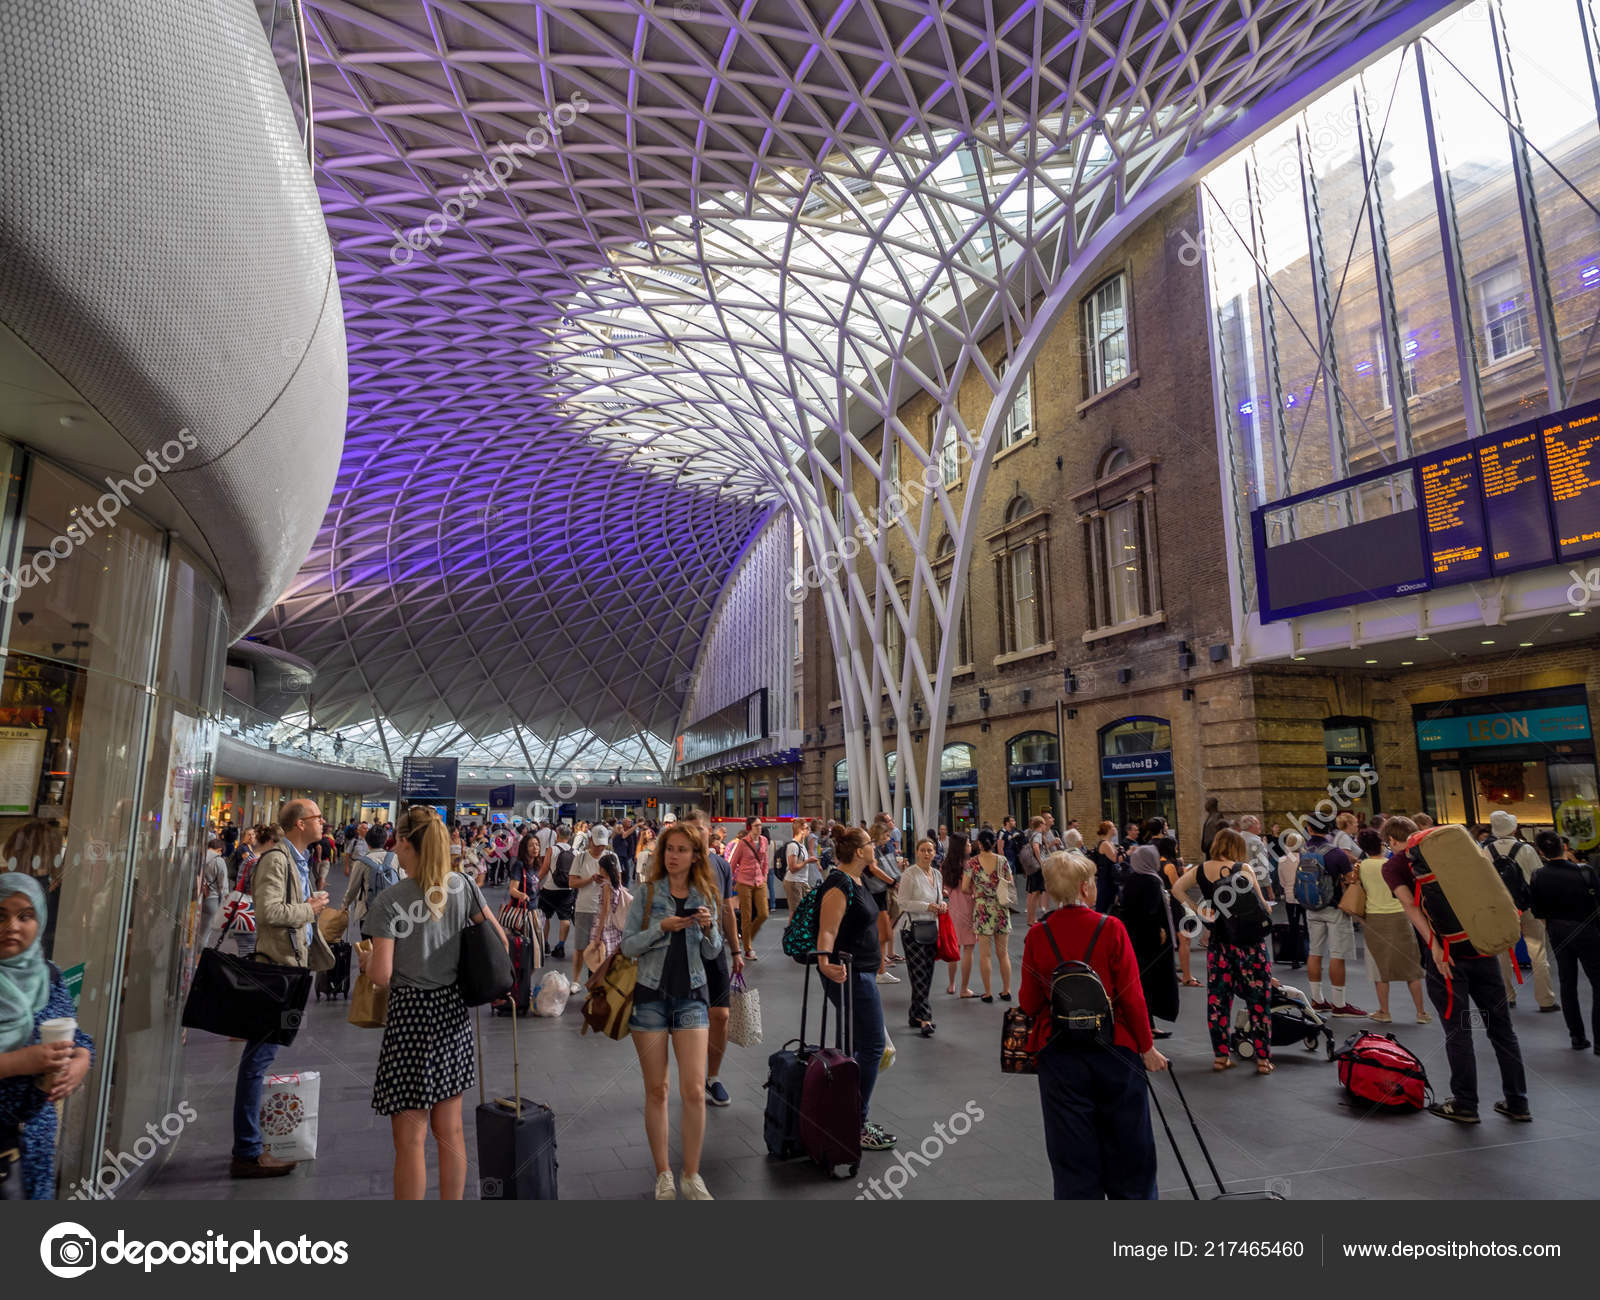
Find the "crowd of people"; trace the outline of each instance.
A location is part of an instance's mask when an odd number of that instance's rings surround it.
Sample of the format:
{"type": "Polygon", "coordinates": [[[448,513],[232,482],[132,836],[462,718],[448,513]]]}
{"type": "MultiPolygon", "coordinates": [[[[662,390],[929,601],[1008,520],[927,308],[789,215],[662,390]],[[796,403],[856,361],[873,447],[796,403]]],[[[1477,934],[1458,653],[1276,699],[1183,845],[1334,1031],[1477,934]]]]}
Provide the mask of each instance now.
{"type": "MultiPolygon", "coordinates": [[[[396,1198],[420,1198],[426,1185],[426,1139],[434,1135],[442,1197],[464,1195],[461,1097],[477,1080],[467,1009],[457,986],[461,930],[479,922],[510,944],[482,890],[500,884],[533,921],[543,955],[576,995],[617,951],[638,962],[629,1027],[644,1079],[644,1122],[660,1198],[711,1199],[700,1165],[708,1109],[732,1102],[721,1077],[734,987],[762,957],[755,943],[780,894],[791,918],[813,890],[826,995],[853,1020],[864,1152],[891,1151],[898,1139],[871,1116],[872,1099],[888,1039],[884,987],[907,982],[906,1027],[926,1038],[936,1035],[933,977],[945,960],[947,998],[1012,1003],[1031,1019],[1046,1144],[1057,1196],[1152,1197],[1156,1170],[1144,1075],[1168,1064],[1156,1045],[1179,1016],[1195,953],[1205,950],[1205,1019],[1216,1072],[1233,1069],[1241,1035],[1259,1076],[1274,1072],[1270,1019],[1278,968],[1303,969],[1317,1015],[1393,1024],[1397,983],[1419,1025],[1441,1019],[1451,1081],[1431,1111],[1458,1124],[1480,1122],[1473,1024],[1484,1026],[1502,1079],[1495,1111],[1517,1123],[1533,1118],[1517,1032],[1514,954],[1487,955],[1439,936],[1414,844],[1429,818],[1341,813],[1331,822],[1264,829],[1258,816],[1224,816],[1215,799],[1187,856],[1166,821],[1057,827],[1051,814],[964,831],[909,835],[885,813],[859,825],[797,818],[770,828],[755,816],[730,836],[698,810],[680,820],[450,825],[429,807],[408,808],[397,821],[328,827],[315,800],[290,799],[271,824],[216,829],[198,875],[200,941],[226,928],[238,897],[249,899],[259,959],[323,971],[334,958],[316,919],[333,904],[326,886],[335,863],[346,873],[342,905],[367,978],[390,993],[371,1105],[391,1122],[396,1198]],[[1052,1020],[1052,978],[1064,962],[1085,962],[1105,990],[1109,1012],[1100,1052],[1072,1051],[1052,1020]],[[1368,1015],[1349,996],[1358,924],[1378,1010],[1368,1015]],[[670,1059],[677,1061],[680,1168],[670,1165],[670,1059]],[[1012,926],[1026,926],[1019,971],[1012,966],[1012,926]],[[1361,910],[1339,906],[1357,884],[1364,896],[1361,910]]],[[[54,857],[28,840],[0,875],[0,1183],[13,1175],[29,1196],[51,1194],[55,1102],[82,1085],[95,1045],[82,1031],[47,1042],[40,1026],[74,1013],[59,971],[48,959],[54,857]]],[[[1562,1014],[1574,1049],[1600,1051],[1600,877],[1551,829],[1524,840],[1513,815],[1497,811],[1479,836],[1486,858],[1523,879],[1521,929],[1537,1010],[1562,1014]],[[1586,1020],[1579,972],[1591,981],[1586,1020]]],[[[265,1153],[259,1123],[262,1085],[279,1049],[268,1041],[243,1045],[235,1083],[232,1177],[281,1177],[294,1167],[265,1153]]]]}

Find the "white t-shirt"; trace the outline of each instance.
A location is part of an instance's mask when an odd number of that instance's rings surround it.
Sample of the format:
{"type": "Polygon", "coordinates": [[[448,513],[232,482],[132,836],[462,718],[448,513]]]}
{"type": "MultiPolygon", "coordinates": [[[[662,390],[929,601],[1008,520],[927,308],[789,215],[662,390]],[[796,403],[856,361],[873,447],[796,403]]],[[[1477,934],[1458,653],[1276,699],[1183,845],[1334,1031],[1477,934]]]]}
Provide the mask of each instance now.
{"type": "Polygon", "coordinates": [[[804,840],[789,840],[778,845],[777,852],[781,856],[777,859],[786,867],[785,880],[794,880],[797,884],[814,885],[821,882],[815,878],[817,873],[815,866],[807,862],[807,847],[804,840]]]}
{"type": "Polygon", "coordinates": [[[537,831],[535,836],[541,859],[544,853],[556,842],[556,831],[549,827],[542,827],[537,831]]]}
{"type": "Polygon", "coordinates": [[[576,912],[597,914],[600,908],[604,878],[603,873],[599,873],[598,865],[605,851],[599,855],[585,854],[575,858],[571,873],[574,877],[595,874],[596,878],[578,889],[574,906],[576,912]]]}

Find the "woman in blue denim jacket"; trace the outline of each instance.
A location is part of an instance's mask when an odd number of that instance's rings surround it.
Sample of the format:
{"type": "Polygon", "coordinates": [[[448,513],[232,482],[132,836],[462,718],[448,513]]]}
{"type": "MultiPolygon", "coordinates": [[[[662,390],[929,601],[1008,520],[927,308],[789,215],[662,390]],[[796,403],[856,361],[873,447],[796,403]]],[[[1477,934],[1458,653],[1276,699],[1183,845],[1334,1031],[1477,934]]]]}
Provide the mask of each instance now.
{"type": "Polygon", "coordinates": [[[682,1188],[685,1199],[713,1199],[698,1171],[705,1125],[709,1007],[705,964],[721,955],[723,941],[715,919],[719,895],[705,843],[689,827],[679,822],[665,829],[657,842],[644,882],[635,894],[623,927],[620,954],[638,960],[637,980],[629,1025],[644,1076],[646,1132],[657,1172],[656,1199],[677,1199],[669,1162],[669,1125],[668,1036],[677,1059],[681,1094],[682,1188]]]}

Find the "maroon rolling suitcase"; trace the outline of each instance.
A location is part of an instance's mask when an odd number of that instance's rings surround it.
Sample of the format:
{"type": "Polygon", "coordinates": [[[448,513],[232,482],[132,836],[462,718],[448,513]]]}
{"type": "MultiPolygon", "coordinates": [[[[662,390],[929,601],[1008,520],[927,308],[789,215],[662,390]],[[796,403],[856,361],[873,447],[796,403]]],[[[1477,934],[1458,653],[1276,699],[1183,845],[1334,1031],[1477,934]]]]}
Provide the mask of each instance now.
{"type": "Polygon", "coordinates": [[[827,996],[823,998],[819,1046],[806,1064],[801,1097],[798,1138],[806,1154],[832,1177],[837,1166],[847,1166],[847,1176],[855,1176],[861,1160],[860,1138],[862,1123],[859,1067],[853,1056],[853,1000],[849,977],[849,954],[835,953],[832,957],[846,966],[847,981],[840,989],[841,1008],[836,1025],[836,1046],[826,1047],[827,996]]]}

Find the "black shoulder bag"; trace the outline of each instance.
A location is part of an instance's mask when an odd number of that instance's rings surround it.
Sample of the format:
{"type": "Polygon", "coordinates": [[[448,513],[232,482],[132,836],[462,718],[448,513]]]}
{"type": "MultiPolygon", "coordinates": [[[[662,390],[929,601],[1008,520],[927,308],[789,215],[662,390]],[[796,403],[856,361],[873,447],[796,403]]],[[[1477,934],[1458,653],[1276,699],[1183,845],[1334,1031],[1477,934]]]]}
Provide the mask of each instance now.
{"type": "Polygon", "coordinates": [[[494,926],[487,921],[473,923],[471,916],[480,911],[487,912],[487,905],[474,882],[467,878],[466,882],[472,893],[465,923],[461,931],[457,986],[467,1007],[485,1005],[503,996],[514,987],[516,978],[510,955],[494,926]]]}
{"type": "MultiPolygon", "coordinates": [[[[312,986],[313,974],[309,968],[281,965],[254,954],[246,958],[224,953],[216,945],[202,950],[181,1018],[181,1025],[228,1037],[287,1046],[294,1042],[312,986]]],[[[218,946],[226,936],[225,928],[218,936],[218,946]]]]}

